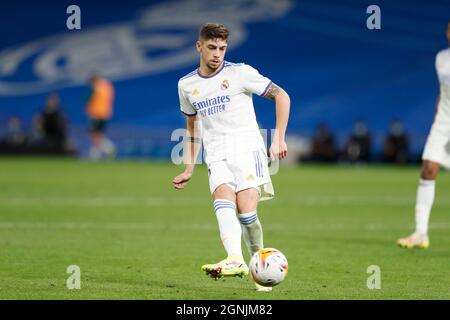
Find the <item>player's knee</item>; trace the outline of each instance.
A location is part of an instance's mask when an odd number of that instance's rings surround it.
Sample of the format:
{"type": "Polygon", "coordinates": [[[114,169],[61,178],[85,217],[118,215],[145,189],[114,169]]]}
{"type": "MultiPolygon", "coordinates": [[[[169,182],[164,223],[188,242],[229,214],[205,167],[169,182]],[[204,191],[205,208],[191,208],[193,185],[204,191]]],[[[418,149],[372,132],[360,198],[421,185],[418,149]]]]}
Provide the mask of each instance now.
{"type": "Polygon", "coordinates": [[[237,208],[239,213],[246,213],[254,211],[257,209],[257,205],[259,200],[259,195],[256,189],[249,189],[242,192],[238,193],[237,198],[237,208]]]}
{"type": "Polygon", "coordinates": [[[222,184],[216,188],[213,194],[213,198],[214,200],[219,199],[225,199],[234,202],[236,201],[236,197],[234,192],[229,185],[225,184],[222,184]]]}
{"type": "Polygon", "coordinates": [[[251,203],[247,202],[248,203],[244,203],[240,202],[242,203],[238,203],[237,207],[238,209],[238,213],[242,214],[244,213],[248,213],[256,210],[257,209],[257,205],[255,203],[251,203]]]}
{"type": "Polygon", "coordinates": [[[439,170],[439,164],[428,161],[425,161],[422,166],[421,177],[422,179],[427,180],[435,180],[438,174],[439,170]]]}

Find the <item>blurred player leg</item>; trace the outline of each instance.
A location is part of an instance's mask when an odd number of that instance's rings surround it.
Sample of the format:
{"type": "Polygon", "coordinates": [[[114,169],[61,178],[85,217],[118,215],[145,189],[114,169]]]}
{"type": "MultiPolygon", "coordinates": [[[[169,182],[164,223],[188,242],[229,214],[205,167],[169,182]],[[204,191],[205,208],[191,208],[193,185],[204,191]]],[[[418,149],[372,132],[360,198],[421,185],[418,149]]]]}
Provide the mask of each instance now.
{"type": "Polygon", "coordinates": [[[100,149],[106,156],[110,158],[114,158],[116,154],[116,149],[115,145],[109,138],[104,135],[103,134],[99,147],[100,149]]]}
{"type": "Polygon", "coordinates": [[[438,174],[440,167],[438,163],[431,161],[425,160],[423,165],[421,177],[417,193],[416,208],[416,233],[427,235],[428,231],[429,220],[432,207],[434,202],[435,192],[435,180],[438,174]]]}
{"type": "Polygon", "coordinates": [[[89,151],[89,158],[92,160],[97,160],[101,159],[102,155],[102,151],[100,147],[101,141],[101,133],[97,131],[91,131],[90,134],[91,145],[89,151]]]}
{"type": "Polygon", "coordinates": [[[429,245],[428,232],[429,220],[432,207],[434,202],[435,192],[435,180],[438,174],[440,166],[438,163],[432,161],[424,160],[422,168],[421,178],[419,182],[416,199],[415,214],[416,229],[413,234],[405,238],[399,239],[398,244],[403,247],[408,248],[427,248],[429,245]]]}

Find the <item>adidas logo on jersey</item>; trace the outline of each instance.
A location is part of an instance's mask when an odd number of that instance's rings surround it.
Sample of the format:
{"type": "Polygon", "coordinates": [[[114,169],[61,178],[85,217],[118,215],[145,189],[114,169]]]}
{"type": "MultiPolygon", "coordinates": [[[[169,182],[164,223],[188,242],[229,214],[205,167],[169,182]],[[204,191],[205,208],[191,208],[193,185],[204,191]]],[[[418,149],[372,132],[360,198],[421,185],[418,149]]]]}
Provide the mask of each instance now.
{"type": "Polygon", "coordinates": [[[194,95],[199,94],[199,93],[198,89],[194,89],[191,94],[194,95]]]}

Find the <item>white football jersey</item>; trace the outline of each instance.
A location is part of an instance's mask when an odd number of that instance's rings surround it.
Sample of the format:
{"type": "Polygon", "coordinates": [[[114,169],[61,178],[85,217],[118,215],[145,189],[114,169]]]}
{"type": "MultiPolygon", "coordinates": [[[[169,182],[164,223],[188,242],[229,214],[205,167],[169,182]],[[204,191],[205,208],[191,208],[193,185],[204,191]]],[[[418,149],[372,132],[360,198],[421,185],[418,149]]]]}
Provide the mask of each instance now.
{"type": "Polygon", "coordinates": [[[436,68],[439,80],[440,86],[440,101],[438,107],[438,116],[447,118],[450,125],[450,49],[446,49],[439,52],[436,57],[436,68]]]}
{"type": "Polygon", "coordinates": [[[237,156],[242,153],[266,148],[256,120],[252,98],[252,94],[264,95],[272,82],[267,78],[261,75],[257,70],[250,66],[242,63],[237,64],[224,61],[219,70],[211,76],[206,77],[199,74],[198,69],[181,78],[178,84],[178,89],[181,111],[185,114],[191,116],[196,115],[201,122],[203,144],[205,151],[205,162],[209,163],[237,156]]]}

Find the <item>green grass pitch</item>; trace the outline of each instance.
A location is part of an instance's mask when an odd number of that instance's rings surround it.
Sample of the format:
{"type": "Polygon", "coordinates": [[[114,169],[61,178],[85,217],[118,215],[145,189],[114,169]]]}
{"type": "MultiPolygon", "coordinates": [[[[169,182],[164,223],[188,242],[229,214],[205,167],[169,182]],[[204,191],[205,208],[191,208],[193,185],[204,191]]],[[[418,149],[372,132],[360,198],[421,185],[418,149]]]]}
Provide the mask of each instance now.
{"type": "Polygon", "coordinates": [[[269,293],[257,293],[248,279],[231,279],[215,281],[206,277],[200,270],[201,264],[217,262],[225,256],[210,198],[205,167],[199,167],[186,191],[174,191],[170,181],[183,168],[164,163],[136,162],[93,163],[60,159],[23,159],[9,158],[0,160],[0,299],[304,299],[450,299],[450,175],[443,171],[438,178],[436,200],[431,216],[430,237],[431,245],[428,250],[404,250],[395,245],[397,238],[413,231],[414,203],[420,167],[389,167],[301,166],[281,169],[273,178],[276,194],[275,200],[261,203],[259,211],[265,234],[265,246],[279,248],[289,259],[289,273],[285,281],[269,293]],[[78,265],[81,270],[81,290],[66,289],[68,265],[78,265]],[[371,265],[378,265],[381,271],[381,289],[369,290],[366,284],[369,274],[366,269],[371,265]]]}

